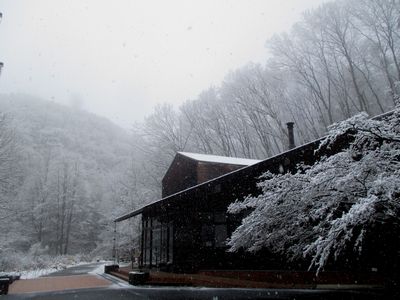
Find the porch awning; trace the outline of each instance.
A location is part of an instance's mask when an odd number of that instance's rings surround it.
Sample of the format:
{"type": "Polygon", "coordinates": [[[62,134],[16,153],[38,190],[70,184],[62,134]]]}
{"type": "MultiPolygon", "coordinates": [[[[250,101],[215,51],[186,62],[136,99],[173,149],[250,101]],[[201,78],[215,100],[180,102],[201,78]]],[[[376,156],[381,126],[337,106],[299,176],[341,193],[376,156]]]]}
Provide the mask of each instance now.
{"type": "Polygon", "coordinates": [[[114,222],[119,222],[130,218],[138,215],[142,213],[143,211],[143,207],[141,208],[136,210],[121,216],[115,219],[114,218],[114,222]]]}

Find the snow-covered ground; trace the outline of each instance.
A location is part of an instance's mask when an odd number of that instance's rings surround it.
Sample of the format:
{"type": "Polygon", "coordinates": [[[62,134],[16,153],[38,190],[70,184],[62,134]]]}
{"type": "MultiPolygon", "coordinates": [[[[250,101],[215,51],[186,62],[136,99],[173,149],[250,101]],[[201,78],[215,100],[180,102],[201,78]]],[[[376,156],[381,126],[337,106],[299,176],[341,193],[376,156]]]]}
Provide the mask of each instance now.
{"type": "Polygon", "coordinates": [[[0,272],[0,276],[5,275],[18,275],[22,276],[19,278],[23,279],[27,279],[36,278],[41,276],[46,275],[52,272],[59,270],[60,269],[54,268],[49,268],[47,269],[42,269],[28,270],[19,272],[15,271],[7,272],[0,272]]]}
{"type": "Polygon", "coordinates": [[[23,271],[19,274],[21,274],[21,279],[29,279],[36,278],[42,276],[61,270],[66,269],[71,267],[91,263],[89,262],[84,262],[82,261],[77,263],[71,264],[66,264],[60,263],[56,266],[50,268],[31,270],[23,271]]]}
{"type": "Polygon", "coordinates": [[[108,261],[100,261],[104,263],[100,265],[95,269],[89,272],[89,274],[94,274],[99,275],[104,273],[104,267],[106,264],[110,264],[112,262],[108,261]]]}
{"type": "MultiPolygon", "coordinates": [[[[35,278],[46,275],[53,272],[60,270],[60,268],[58,268],[54,267],[56,268],[39,269],[23,271],[19,274],[21,274],[21,279],[30,279],[35,278]]],[[[62,267],[61,269],[63,269],[62,267]]]]}
{"type": "MultiPolygon", "coordinates": [[[[0,276],[3,275],[21,275],[21,279],[30,279],[35,278],[46,275],[51,273],[69,268],[75,266],[92,263],[90,262],[84,261],[76,262],[72,262],[66,263],[62,261],[57,261],[52,265],[46,268],[38,268],[34,269],[17,271],[5,272],[0,272],[0,276]]],[[[103,273],[105,261],[104,263],[94,270],[89,273],[98,274],[99,274],[103,273]]]]}

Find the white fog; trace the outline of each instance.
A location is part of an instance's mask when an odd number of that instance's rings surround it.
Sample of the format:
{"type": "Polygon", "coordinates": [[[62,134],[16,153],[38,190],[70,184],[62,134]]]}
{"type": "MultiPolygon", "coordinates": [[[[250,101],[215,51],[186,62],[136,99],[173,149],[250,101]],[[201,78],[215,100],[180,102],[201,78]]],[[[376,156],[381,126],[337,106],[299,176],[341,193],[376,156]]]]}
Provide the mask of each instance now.
{"type": "Polygon", "coordinates": [[[227,73],[251,61],[261,63],[265,62],[267,55],[265,43],[273,34],[288,30],[293,23],[299,19],[303,10],[312,8],[323,2],[322,0],[215,1],[138,1],[120,0],[116,1],[100,0],[64,1],[42,0],[34,1],[6,0],[1,2],[3,20],[0,29],[1,40],[0,57],[6,65],[0,87],[3,93],[26,93],[63,104],[77,103],[87,110],[107,117],[127,129],[136,121],[142,121],[145,116],[151,113],[155,104],[167,102],[178,105],[186,100],[195,98],[202,90],[214,85],[219,85],[227,73]]]}

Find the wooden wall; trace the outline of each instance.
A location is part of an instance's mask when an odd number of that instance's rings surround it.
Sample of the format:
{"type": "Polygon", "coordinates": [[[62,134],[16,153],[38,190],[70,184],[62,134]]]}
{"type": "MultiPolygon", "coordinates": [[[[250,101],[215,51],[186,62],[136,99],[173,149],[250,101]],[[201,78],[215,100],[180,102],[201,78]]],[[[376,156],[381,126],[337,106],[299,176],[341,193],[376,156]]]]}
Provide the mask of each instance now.
{"type": "Polygon", "coordinates": [[[197,166],[197,162],[181,155],[177,154],[174,159],[169,168],[162,181],[162,198],[174,194],[178,192],[186,189],[197,184],[197,172],[196,170],[197,166]]]}
{"type": "Polygon", "coordinates": [[[174,194],[201,183],[205,182],[243,167],[242,165],[236,165],[216,163],[197,161],[187,157],[178,153],[171,164],[162,181],[162,198],[174,194]]]}
{"type": "Polygon", "coordinates": [[[241,168],[244,166],[240,165],[222,164],[216,163],[202,162],[198,162],[197,165],[197,183],[199,184],[218,177],[236,170],[241,168]]]}

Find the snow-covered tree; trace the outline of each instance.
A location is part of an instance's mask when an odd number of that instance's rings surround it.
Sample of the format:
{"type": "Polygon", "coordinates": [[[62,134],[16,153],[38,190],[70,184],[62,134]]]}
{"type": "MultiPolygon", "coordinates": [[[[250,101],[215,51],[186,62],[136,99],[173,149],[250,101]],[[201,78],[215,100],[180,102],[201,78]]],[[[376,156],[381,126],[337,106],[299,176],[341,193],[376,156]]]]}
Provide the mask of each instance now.
{"type": "Polygon", "coordinates": [[[324,157],[312,166],[299,165],[296,173],[277,174],[265,173],[258,185],[261,190],[260,196],[250,196],[229,206],[229,213],[249,212],[240,225],[234,232],[229,241],[230,251],[236,251],[242,248],[255,253],[263,247],[296,260],[304,257],[310,261],[310,268],[315,267],[319,271],[329,264],[351,253],[356,257],[364,254],[364,244],[380,239],[378,247],[386,242],[395,247],[395,241],[389,239],[398,238],[400,227],[400,108],[398,104],[394,111],[385,117],[373,120],[364,113],[359,114],[345,121],[331,125],[328,134],[322,141],[318,151],[331,146],[340,138],[347,136],[350,141],[348,148],[329,157],[324,157]],[[376,237],[377,232],[381,232],[382,236],[376,237]]]}
{"type": "Polygon", "coordinates": [[[19,177],[18,152],[17,139],[15,135],[10,121],[10,117],[0,112],[0,220],[7,218],[9,214],[10,205],[9,205],[12,200],[15,189],[19,182],[19,177]]]}

